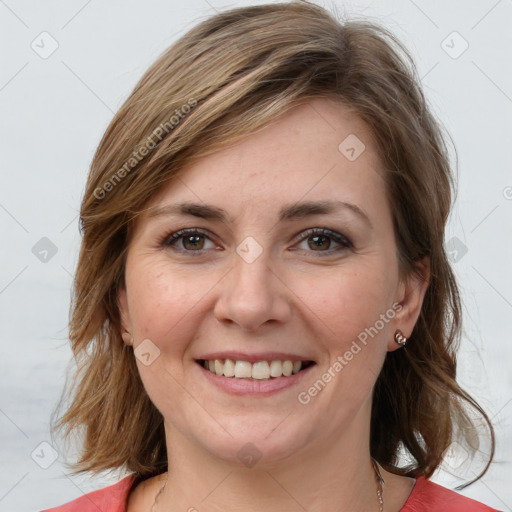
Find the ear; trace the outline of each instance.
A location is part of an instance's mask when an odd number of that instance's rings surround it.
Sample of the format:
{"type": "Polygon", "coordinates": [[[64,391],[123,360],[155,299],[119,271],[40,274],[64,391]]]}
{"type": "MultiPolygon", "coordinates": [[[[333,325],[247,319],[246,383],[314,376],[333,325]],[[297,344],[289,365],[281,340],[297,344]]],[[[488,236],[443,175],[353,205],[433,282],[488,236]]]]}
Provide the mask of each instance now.
{"type": "Polygon", "coordinates": [[[430,274],[430,261],[428,257],[425,258],[416,263],[417,272],[413,272],[409,275],[401,280],[398,288],[398,292],[395,301],[399,306],[396,307],[396,313],[393,322],[393,338],[388,341],[388,351],[393,351],[401,347],[394,340],[394,333],[396,329],[400,329],[406,338],[409,338],[419,317],[424,298],[429,284],[430,274]]]}
{"type": "Polygon", "coordinates": [[[129,312],[126,288],[123,283],[118,289],[117,296],[117,303],[119,311],[121,324],[121,335],[124,342],[128,345],[133,345],[132,328],[129,312]]]}

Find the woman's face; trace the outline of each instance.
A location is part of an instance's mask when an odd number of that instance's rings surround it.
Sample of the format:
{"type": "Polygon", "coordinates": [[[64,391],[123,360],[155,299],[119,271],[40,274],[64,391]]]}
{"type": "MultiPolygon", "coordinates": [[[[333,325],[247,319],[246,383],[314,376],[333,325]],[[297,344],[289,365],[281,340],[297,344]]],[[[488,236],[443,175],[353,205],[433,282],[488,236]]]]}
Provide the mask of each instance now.
{"type": "Polygon", "coordinates": [[[167,442],[182,441],[192,450],[239,463],[251,460],[270,464],[289,458],[307,457],[331,449],[344,433],[355,442],[367,443],[372,390],[387,351],[399,348],[392,339],[396,328],[410,336],[420,310],[425,286],[413,281],[400,282],[390,207],[386,199],[384,175],[368,128],[342,105],[326,99],[315,99],[284,114],[278,121],[234,146],[198,160],[156,196],[136,225],[127,255],[125,285],[119,296],[123,325],[133,336],[138,369],[148,395],[165,419],[167,442]],[[315,363],[291,376],[269,377],[269,372],[289,371],[289,363],[276,363],[287,360],[292,362],[315,363]],[[219,359],[213,370],[262,378],[227,377],[209,372],[200,362],[219,359]]]}

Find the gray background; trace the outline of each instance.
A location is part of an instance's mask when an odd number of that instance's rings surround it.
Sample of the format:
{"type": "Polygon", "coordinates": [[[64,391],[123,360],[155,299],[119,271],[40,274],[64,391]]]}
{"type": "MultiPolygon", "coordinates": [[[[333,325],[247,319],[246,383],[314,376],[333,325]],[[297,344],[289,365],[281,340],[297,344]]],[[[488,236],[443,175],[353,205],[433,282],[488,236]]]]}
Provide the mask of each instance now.
{"type": "MultiPolygon", "coordinates": [[[[60,504],[118,480],[119,475],[68,477],[63,462],[74,454],[57,443],[50,447],[49,419],[62,390],[71,352],[66,338],[71,284],[80,241],[77,216],[88,168],[95,149],[111,118],[145,70],[160,53],[201,18],[225,8],[263,2],[224,3],[220,0],[190,0],[185,7],[176,0],[130,1],[69,0],[44,2],[0,0],[0,89],[1,149],[0,228],[1,232],[0,301],[1,326],[0,392],[0,511],[31,512],[60,504]]],[[[446,236],[460,281],[466,313],[465,335],[459,358],[459,379],[492,416],[497,432],[497,460],[483,480],[461,492],[501,510],[512,511],[512,387],[510,327],[512,308],[512,276],[508,266],[512,260],[512,123],[512,0],[454,1],[450,2],[410,0],[344,2],[336,1],[341,13],[369,16],[387,26],[405,42],[415,58],[428,99],[454,139],[459,157],[459,193],[446,236]]],[[[449,474],[462,462],[466,454],[455,449],[433,481],[452,487],[461,482],[449,474]]],[[[479,466],[476,462],[466,475],[471,477],[479,466]]]]}

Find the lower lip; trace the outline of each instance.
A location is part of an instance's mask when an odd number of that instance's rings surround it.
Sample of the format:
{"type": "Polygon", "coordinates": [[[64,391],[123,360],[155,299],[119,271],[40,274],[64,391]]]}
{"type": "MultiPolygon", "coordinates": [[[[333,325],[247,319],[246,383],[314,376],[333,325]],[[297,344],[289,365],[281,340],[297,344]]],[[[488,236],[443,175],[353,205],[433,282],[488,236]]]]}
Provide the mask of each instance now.
{"type": "Polygon", "coordinates": [[[314,364],[295,374],[287,377],[279,377],[266,380],[249,379],[220,376],[206,369],[199,363],[197,363],[202,372],[209,381],[220,389],[233,395],[256,396],[269,396],[285,389],[292,387],[301,381],[304,377],[316,365],[314,364]]]}

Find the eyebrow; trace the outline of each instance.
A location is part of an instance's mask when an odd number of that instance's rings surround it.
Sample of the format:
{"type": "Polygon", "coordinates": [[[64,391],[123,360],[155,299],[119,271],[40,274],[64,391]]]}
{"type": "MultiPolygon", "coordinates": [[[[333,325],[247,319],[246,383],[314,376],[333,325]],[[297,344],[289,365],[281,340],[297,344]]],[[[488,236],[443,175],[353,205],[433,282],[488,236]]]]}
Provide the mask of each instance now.
{"type": "MultiPolygon", "coordinates": [[[[279,221],[297,220],[316,215],[336,213],[339,209],[347,209],[354,213],[362,219],[373,229],[373,226],[367,214],[358,206],[354,204],[337,200],[325,200],[321,201],[309,201],[298,203],[293,203],[282,207],[279,212],[279,221]]],[[[228,222],[232,220],[224,209],[211,205],[188,202],[181,202],[151,209],[148,213],[149,218],[161,216],[180,215],[192,216],[204,219],[228,222]]]]}

